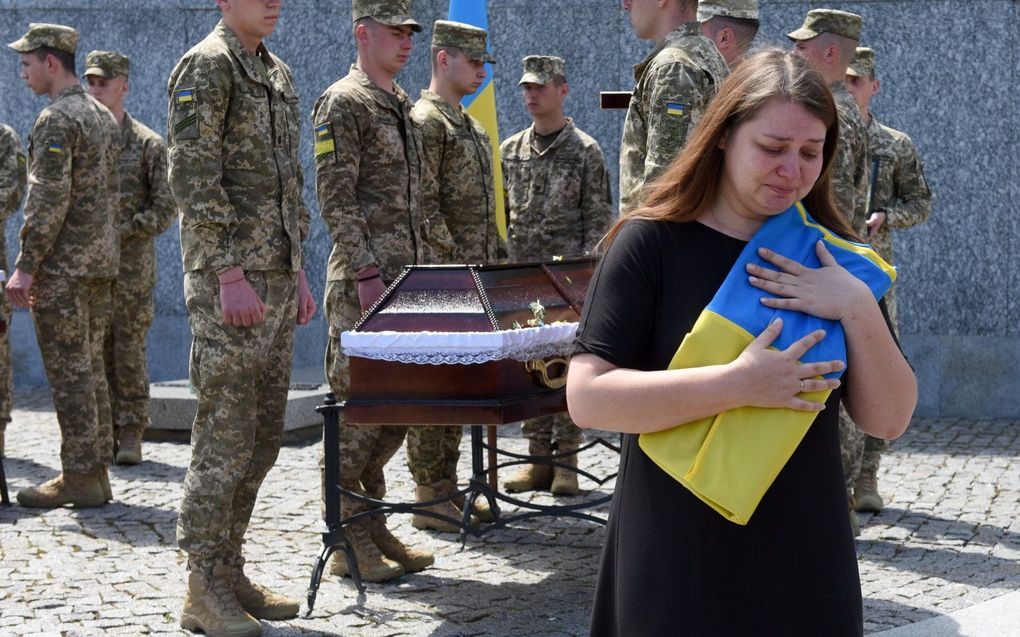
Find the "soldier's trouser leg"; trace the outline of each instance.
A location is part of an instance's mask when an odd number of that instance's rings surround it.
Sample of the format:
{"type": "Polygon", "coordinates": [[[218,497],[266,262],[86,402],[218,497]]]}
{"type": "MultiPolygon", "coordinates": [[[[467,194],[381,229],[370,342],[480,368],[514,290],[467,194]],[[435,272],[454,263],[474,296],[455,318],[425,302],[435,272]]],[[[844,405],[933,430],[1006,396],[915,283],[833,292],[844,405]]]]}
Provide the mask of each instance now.
{"type": "Polygon", "coordinates": [[[524,436],[530,440],[540,441],[546,443],[551,443],[554,423],[554,415],[548,415],[526,420],[522,424],[522,432],[524,436]]]}
{"type": "Polygon", "coordinates": [[[851,419],[841,404],[839,411],[839,433],[842,462],[848,499],[852,496],[852,488],[860,471],[866,436],[851,419]]]}
{"type": "Polygon", "coordinates": [[[13,388],[13,378],[10,343],[9,336],[11,327],[12,307],[5,293],[0,288],[0,318],[6,326],[4,333],[0,334],[0,435],[1,437],[11,419],[13,388]]]}
{"type": "Polygon", "coordinates": [[[142,432],[149,426],[149,376],[147,364],[146,338],[154,316],[153,292],[151,285],[119,281],[113,287],[113,315],[106,348],[107,376],[110,388],[112,419],[115,428],[142,432]]]}
{"type": "Polygon", "coordinates": [[[430,485],[446,479],[453,479],[456,484],[456,469],[460,454],[459,449],[463,434],[462,426],[444,426],[423,425],[410,427],[407,436],[407,465],[417,485],[430,485]]]}
{"type": "Polygon", "coordinates": [[[865,435],[865,439],[860,468],[859,473],[869,473],[873,476],[877,474],[882,454],[887,451],[890,445],[890,441],[865,435]]]}
{"type": "Polygon", "coordinates": [[[560,413],[551,416],[551,424],[552,441],[558,447],[577,447],[583,442],[583,432],[571,419],[567,413],[560,413]]]}
{"type": "Polygon", "coordinates": [[[189,568],[203,570],[222,563],[237,562],[258,489],[277,457],[282,437],[296,316],[296,272],[247,272],[246,278],[266,305],[265,322],[244,329],[223,325],[221,318],[218,277],[213,272],[198,271],[185,274],[185,295],[193,337],[190,372],[192,386],[198,398],[198,409],[192,431],[192,457],[186,477],[177,530],[178,544],[189,555],[189,568]]]}
{"type": "Polygon", "coordinates": [[[36,299],[33,315],[38,343],[52,391],[54,406],[61,431],[61,460],[63,473],[84,474],[96,472],[109,463],[112,455],[112,432],[100,425],[101,410],[97,403],[98,393],[107,391],[102,351],[103,336],[108,325],[110,302],[110,280],[74,279],[41,275],[34,281],[33,290],[36,299]]]}

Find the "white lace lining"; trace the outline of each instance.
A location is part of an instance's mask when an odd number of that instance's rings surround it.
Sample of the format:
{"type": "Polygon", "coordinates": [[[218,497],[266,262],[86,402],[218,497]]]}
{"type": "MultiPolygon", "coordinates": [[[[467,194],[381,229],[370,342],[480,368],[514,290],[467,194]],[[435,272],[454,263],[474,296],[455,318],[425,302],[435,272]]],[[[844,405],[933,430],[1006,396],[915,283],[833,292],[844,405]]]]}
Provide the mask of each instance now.
{"type": "Polygon", "coordinates": [[[428,364],[474,364],[507,359],[525,361],[570,354],[578,323],[559,323],[540,327],[490,332],[397,332],[393,331],[371,332],[346,331],[341,334],[341,346],[348,356],[407,363],[428,364]]]}

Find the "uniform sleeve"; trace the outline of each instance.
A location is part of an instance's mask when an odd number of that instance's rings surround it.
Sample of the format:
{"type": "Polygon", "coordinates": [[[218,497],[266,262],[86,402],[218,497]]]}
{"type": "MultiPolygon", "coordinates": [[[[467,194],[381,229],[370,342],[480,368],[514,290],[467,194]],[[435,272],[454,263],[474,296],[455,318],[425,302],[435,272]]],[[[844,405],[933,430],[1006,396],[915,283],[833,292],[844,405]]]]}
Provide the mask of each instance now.
{"type": "MultiPolygon", "coordinates": [[[[499,235],[497,220],[496,178],[493,160],[494,153],[490,137],[487,132],[482,126],[478,125],[475,131],[476,138],[480,141],[481,151],[485,160],[486,174],[482,176],[487,182],[486,186],[489,202],[489,208],[487,212],[487,222],[488,228],[487,235],[494,237],[496,243],[494,253],[487,256],[497,259],[504,259],[508,257],[506,242],[504,238],[499,235]]],[[[504,198],[504,210],[506,204],[504,198]]]]}
{"type": "Polygon", "coordinates": [[[357,198],[357,186],[363,142],[355,105],[333,99],[317,103],[313,117],[313,126],[316,142],[316,194],[321,216],[338,250],[344,254],[349,266],[354,273],[379,263],[371,248],[368,220],[357,198]]]}
{"type": "Polygon", "coordinates": [[[903,229],[915,226],[927,220],[930,214],[932,196],[924,176],[923,165],[913,143],[909,139],[905,139],[898,145],[894,175],[895,202],[883,210],[887,215],[886,224],[893,228],[903,229]]]}
{"type": "Polygon", "coordinates": [[[596,145],[590,146],[585,158],[584,175],[581,191],[581,209],[584,228],[584,243],[586,251],[592,251],[608,229],[613,215],[611,190],[608,169],[601,149],[596,145]]]}
{"type": "Polygon", "coordinates": [[[422,134],[423,160],[420,201],[422,216],[424,220],[426,244],[429,252],[427,260],[434,263],[449,263],[453,261],[456,246],[441,210],[441,179],[445,176],[457,178],[442,168],[446,149],[446,137],[445,128],[441,123],[430,117],[419,107],[412,111],[415,124],[422,134]]]}
{"type": "Polygon", "coordinates": [[[643,184],[647,184],[664,170],[680,152],[693,128],[692,118],[703,108],[708,99],[704,96],[705,88],[702,81],[683,63],[675,62],[654,67],[647,72],[645,101],[645,111],[647,119],[647,153],[645,159],[643,184]]]}
{"type": "MultiPolygon", "coordinates": [[[[868,213],[871,174],[870,170],[871,164],[869,135],[867,129],[862,124],[856,131],[854,159],[854,218],[863,221],[867,219],[868,213]]],[[[863,230],[857,227],[858,232],[863,230]]]]}
{"type": "MultiPolygon", "coordinates": [[[[5,130],[0,130],[0,224],[20,206],[27,184],[27,159],[23,149],[15,133],[5,130]]],[[[5,263],[0,266],[6,267],[5,263]]]]}
{"type": "Polygon", "coordinates": [[[60,232],[68,211],[72,181],[72,154],[76,141],[73,123],[65,117],[50,110],[42,114],[34,127],[32,135],[32,152],[28,180],[29,190],[24,213],[25,218],[20,234],[21,248],[15,267],[28,274],[34,275],[45,257],[51,250],[60,232]]]}
{"type": "Polygon", "coordinates": [[[274,56],[274,60],[281,68],[286,79],[287,85],[292,92],[294,101],[287,104],[291,109],[291,115],[293,122],[293,128],[291,132],[294,140],[292,161],[294,169],[297,195],[294,202],[298,209],[298,226],[300,242],[303,244],[309,236],[310,231],[311,217],[303,196],[305,181],[303,166],[300,155],[301,115],[297,89],[294,79],[293,72],[287,64],[274,56]]]}
{"type": "Polygon", "coordinates": [[[194,55],[182,60],[168,87],[169,97],[168,120],[168,177],[170,188],[180,214],[182,230],[187,229],[189,240],[198,243],[192,247],[205,267],[220,273],[240,264],[240,256],[233,253],[232,234],[238,222],[237,213],[222,186],[223,137],[226,113],[231,93],[231,77],[228,62],[211,55],[194,55]]]}
{"type": "Polygon", "coordinates": [[[143,159],[146,170],[146,178],[149,191],[144,208],[136,212],[131,221],[130,233],[148,237],[155,237],[167,230],[173,223],[176,211],[167,176],[166,146],[160,137],[145,141],[143,148],[143,159]]]}
{"type": "MultiPolygon", "coordinates": [[[[863,225],[864,217],[857,215],[857,204],[858,196],[857,177],[859,169],[857,146],[854,142],[853,132],[848,124],[840,124],[840,136],[831,172],[831,184],[833,195],[839,211],[855,231],[860,234],[864,231],[863,225]]],[[[842,123],[846,118],[840,117],[842,123]]]]}

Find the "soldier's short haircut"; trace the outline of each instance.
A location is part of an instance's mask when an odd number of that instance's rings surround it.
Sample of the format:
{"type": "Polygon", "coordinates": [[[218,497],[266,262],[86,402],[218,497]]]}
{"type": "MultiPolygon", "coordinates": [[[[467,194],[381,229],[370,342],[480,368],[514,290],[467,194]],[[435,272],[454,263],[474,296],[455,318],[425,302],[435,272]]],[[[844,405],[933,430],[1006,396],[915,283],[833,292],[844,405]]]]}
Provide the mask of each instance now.
{"type": "Polygon", "coordinates": [[[32,52],[40,61],[45,61],[48,55],[52,55],[57,59],[66,72],[72,74],[76,74],[76,57],[74,53],[70,53],[50,47],[43,46],[33,50],[32,52]]]}
{"type": "Polygon", "coordinates": [[[757,34],[759,27],[759,21],[754,19],[748,19],[736,18],[728,16],[713,16],[703,23],[707,31],[709,36],[714,38],[715,34],[725,28],[731,28],[736,36],[738,49],[742,52],[746,53],[757,34]]]}
{"type": "Polygon", "coordinates": [[[840,63],[847,66],[851,63],[856,53],[858,42],[850,38],[827,32],[823,32],[818,37],[824,46],[834,45],[839,53],[840,63]]]}
{"type": "Polygon", "coordinates": [[[457,47],[443,45],[439,46],[433,45],[431,48],[431,60],[432,70],[435,71],[438,66],[438,53],[445,51],[450,56],[456,58],[463,54],[462,50],[457,47]]]}

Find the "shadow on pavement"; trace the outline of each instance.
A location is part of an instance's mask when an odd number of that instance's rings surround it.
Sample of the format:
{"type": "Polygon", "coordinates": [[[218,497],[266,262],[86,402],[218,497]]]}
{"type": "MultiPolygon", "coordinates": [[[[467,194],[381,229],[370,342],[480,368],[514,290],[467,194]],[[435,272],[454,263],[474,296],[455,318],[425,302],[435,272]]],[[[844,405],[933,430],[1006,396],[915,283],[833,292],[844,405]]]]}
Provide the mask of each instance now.
{"type": "Polygon", "coordinates": [[[879,632],[900,626],[912,624],[936,617],[942,616],[941,613],[925,609],[921,609],[908,605],[886,600],[864,598],[864,610],[865,634],[879,632]],[[895,626],[878,623],[868,618],[893,617],[906,621],[895,626]]]}
{"type": "Polygon", "coordinates": [[[927,540],[951,539],[961,541],[964,545],[973,544],[992,546],[1003,543],[1020,547],[1020,534],[991,524],[966,522],[949,518],[939,517],[926,512],[886,506],[882,512],[874,515],[870,518],[862,518],[863,522],[902,528],[909,530],[912,538],[927,540]]]}
{"type": "Polygon", "coordinates": [[[949,454],[956,456],[1000,456],[1015,457],[1020,455],[1020,423],[1012,420],[996,420],[978,421],[958,419],[931,419],[924,418],[913,420],[904,435],[898,441],[893,441],[889,454],[894,456],[898,453],[949,454]]]}

